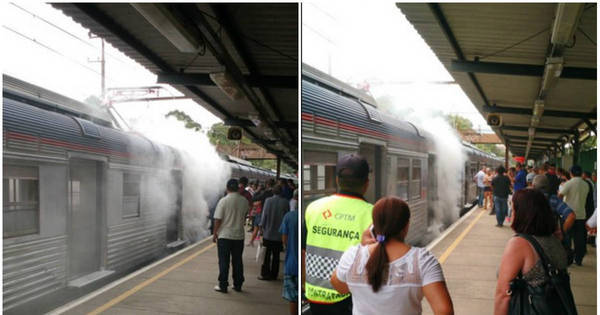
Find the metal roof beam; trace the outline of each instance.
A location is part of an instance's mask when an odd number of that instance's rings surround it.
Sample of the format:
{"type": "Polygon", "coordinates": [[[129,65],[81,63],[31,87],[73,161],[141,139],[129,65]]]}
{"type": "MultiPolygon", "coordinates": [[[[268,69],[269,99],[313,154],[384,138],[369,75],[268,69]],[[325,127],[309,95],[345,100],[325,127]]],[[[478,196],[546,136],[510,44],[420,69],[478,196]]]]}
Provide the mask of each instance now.
{"type": "MultiPolygon", "coordinates": [[[[277,113],[277,109],[271,106],[270,102],[265,106],[248,82],[242,73],[240,68],[233,59],[221,38],[215,31],[202,12],[198,9],[196,4],[189,4],[169,4],[174,11],[176,11],[190,23],[196,26],[198,33],[197,35],[203,38],[207,48],[220,64],[225,67],[226,73],[230,75],[238,86],[240,91],[248,100],[258,112],[262,119],[284,143],[289,148],[293,151],[296,147],[295,144],[290,142],[274,124],[268,112],[267,106],[277,113]]],[[[223,21],[219,20],[224,29],[223,21]]]]}
{"type": "MultiPolygon", "coordinates": [[[[486,62],[478,61],[456,60],[452,60],[450,67],[451,71],[459,72],[480,73],[507,75],[532,76],[542,77],[544,73],[545,65],[518,64],[510,63],[486,62]]],[[[564,67],[559,78],[566,79],[596,80],[597,69],[593,68],[571,67],[564,67]]]]}
{"type": "MultiPolygon", "coordinates": [[[[548,110],[544,110],[542,116],[550,117],[554,117],[575,119],[579,119],[583,118],[588,119],[596,119],[597,115],[596,111],[590,113],[580,112],[566,111],[548,110]]],[[[491,113],[527,115],[533,115],[533,109],[531,108],[502,107],[498,106],[491,106],[483,105],[483,111],[491,113]]]]}
{"type": "MultiPolygon", "coordinates": [[[[538,132],[543,133],[547,133],[568,134],[572,134],[573,132],[572,130],[566,129],[560,129],[540,128],[539,128],[534,129],[538,132]]],[[[527,132],[530,127],[528,126],[515,126],[506,125],[502,126],[503,131],[504,130],[515,131],[522,131],[527,132]]]]}
{"type": "MultiPolygon", "coordinates": [[[[157,76],[157,83],[172,84],[188,85],[192,84],[193,85],[216,86],[216,85],[208,73],[159,73],[157,76]]],[[[251,87],[257,87],[282,88],[293,89],[298,89],[298,76],[267,76],[243,75],[251,87]]]]}
{"type": "MultiPolygon", "coordinates": [[[[429,3],[428,5],[434,16],[438,22],[444,34],[448,40],[456,55],[458,59],[462,61],[466,60],[461,48],[448,23],[446,18],[441,9],[440,4],[436,3],[429,3]]],[[[489,101],[486,96],[483,90],[474,74],[468,71],[468,76],[477,90],[483,100],[485,104],[489,106],[489,101]]]]}
{"type": "MultiPolygon", "coordinates": [[[[225,121],[224,119],[224,124],[229,126],[250,127],[256,127],[256,125],[251,120],[245,119],[226,119],[225,121]]],[[[279,128],[292,129],[296,130],[298,126],[297,122],[281,121],[278,121],[274,122],[279,128]]]]}
{"type": "MultiPolygon", "coordinates": [[[[519,140],[528,140],[529,138],[525,136],[520,136],[506,135],[504,136],[510,139],[510,141],[519,140]]],[[[537,137],[537,136],[533,138],[537,141],[546,141],[555,142],[558,140],[554,138],[537,137]]]]}

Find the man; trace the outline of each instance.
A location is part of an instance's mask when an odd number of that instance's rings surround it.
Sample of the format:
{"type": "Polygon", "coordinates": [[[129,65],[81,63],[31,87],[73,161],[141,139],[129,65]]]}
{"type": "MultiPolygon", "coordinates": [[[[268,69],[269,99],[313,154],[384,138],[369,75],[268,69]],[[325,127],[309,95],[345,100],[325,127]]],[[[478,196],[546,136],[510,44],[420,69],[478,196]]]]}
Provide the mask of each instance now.
{"type": "Polygon", "coordinates": [[[588,185],[589,190],[586,199],[585,207],[586,211],[586,219],[589,219],[593,213],[595,209],[594,200],[594,195],[593,197],[595,186],[591,178],[591,172],[587,171],[582,172],[582,177],[588,185]]]}
{"type": "Polygon", "coordinates": [[[491,185],[492,185],[492,189],[494,205],[496,213],[497,227],[502,227],[506,216],[508,213],[508,196],[510,192],[510,180],[505,174],[506,170],[503,166],[499,166],[496,170],[497,174],[492,180],[491,185]]]}
{"type": "Polygon", "coordinates": [[[555,169],[554,165],[547,162],[543,164],[543,170],[547,178],[549,183],[548,190],[548,194],[551,195],[556,195],[558,191],[558,189],[560,185],[560,180],[556,175],[555,169]]]}
{"type": "Polygon", "coordinates": [[[529,167],[528,170],[528,172],[526,176],[526,181],[527,187],[532,187],[533,178],[538,174],[539,170],[537,167],[529,167]]]}
{"type": "Polygon", "coordinates": [[[477,183],[478,206],[481,208],[483,207],[484,199],[484,195],[485,183],[484,185],[485,171],[486,167],[482,164],[480,171],[474,175],[473,180],[477,183]]]}
{"type": "Polygon", "coordinates": [[[275,179],[270,179],[266,181],[266,187],[263,189],[261,188],[259,193],[254,196],[253,202],[256,207],[255,216],[253,222],[252,221],[253,230],[250,241],[246,246],[254,246],[254,241],[257,237],[259,232],[259,225],[261,220],[262,210],[266,199],[273,196],[272,188],[275,184],[275,179]]]}
{"type": "Polygon", "coordinates": [[[514,179],[514,183],[513,187],[514,193],[526,187],[526,175],[527,175],[525,171],[522,167],[521,163],[517,162],[516,165],[516,170],[517,172],[514,179]]]}
{"type": "Polygon", "coordinates": [[[252,206],[252,195],[246,188],[248,184],[248,178],[246,177],[241,177],[239,180],[239,194],[246,198],[248,203],[250,209],[252,206]]]}
{"type": "Polygon", "coordinates": [[[290,211],[294,211],[297,210],[298,204],[298,191],[296,188],[293,192],[293,194],[292,198],[289,202],[289,207],[290,211]]]}
{"type": "Polygon", "coordinates": [[[581,166],[573,165],[570,170],[571,175],[571,179],[561,186],[558,196],[563,199],[566,204],[575,212],[576,219],[573,227],[571,231],[571,236],[574,242],[575,257],[574,258],[575,264],[581,266],[583,257],[585,256],[586,250],[586,238],[585,219],[586,215],[585,210],[585,203],[589,188],[587,183],[581,178],[582,172],[581,166]]]}
{"type": "Polygon", "coordinates": [[[292,197],[293,192],[289,186],[287,180],[280,178],[279,180],[279,184],[281,188],[282,193],[282,197],[286,198],[289,201],[292,197]]]}
{"type": "Polygon", "coordinates": [[[276,185],[273,189],[273,196],[266,200],[262,210],[261,220],[259,225],[262,231],[263,239],[263,244],[266,248],[264,259],[261,269],[261,273],[258,277],[259,280],[276,280],[278,276],[280,260],[280,253],[282,249],[282,239],[279,231],[284,215],[289,211],[289,201],[282,196],[281,185],[276,185]]]}
{"type": "Polygon", "coordinates": [[[227,195],[220,200],[217,205],[214,216],[215,221],[214,225],[213,242],[217,242],[219,268],[218,285],[213,288],[218,292],[227,293],[229,268],[230,262],[232,266],[233,284],[233,290],[240,292],[244,281],[243,271],[242,256],[244,245],[244,222],[249,209],[247,199],[240,195],[238,181],[235,179],[230,179],[226,184],[227,195]]]}
{"type": "Polygon", "coordinates": [[[550,185],[549,181],[547,177],[543,175],[538,175],[534,177],[533,184],[533,189],[537,189],[542,191],[548,199],[550,206],[554,213],[559,217],[561,224],[561,231],[564,243],[570,246],[570,240],[568,236],[568,233],[572,227],[575,221],[576,216],[572,209],[565,203],[559,199],[556,195],[550,194],[550,185]]]}
{"type": "Polygon", "coordinates": [[[352,302],[349,294],[340,294],[331,286],[330,277],[345,250],[360,243],[361,234],[372,224],[372,205],[364,200],[363,196],[368,187],[369,165],[363,157],[355,154],[343,155],[338,161],[336,169],[336,179],[339,189],[339,193],[318,199],[308,205],[304,215],[302,263],[303,284],[306,290],[305,295],[310,304],[310,310],[313,315],[328,314],[352,314],[352,302]]]}
{"type": "MultiPolygon", "coordinates": [[[[297,207],[293,207],[284,217],[279,231],[282,236],[282,240],[286,247],[286,251],[284,269],[283,291],[282,295],[284,299],[290,302],[290,314],[294,315],[297,314],[298,297],[297,293],[298,289],[298,216],[297,207]]],[[[296,189],[293,195],[297,202],[298,197],[296,189]]]]}

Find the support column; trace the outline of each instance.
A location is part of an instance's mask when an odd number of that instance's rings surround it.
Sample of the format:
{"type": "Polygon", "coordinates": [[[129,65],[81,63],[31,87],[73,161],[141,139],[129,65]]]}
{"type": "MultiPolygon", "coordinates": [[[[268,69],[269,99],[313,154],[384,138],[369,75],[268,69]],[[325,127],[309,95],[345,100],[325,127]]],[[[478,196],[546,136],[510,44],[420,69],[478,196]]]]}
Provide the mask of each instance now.
{"type": "Polygon", "coordinates": [[[580,152],[580,143],[578,137],[576,137],[574,142],[573,143],[573,165],[578,165],[580,152]]]}
{"type": "Polygon", "coordinates": [[[278,181],[280,177],[281,167],[281,159],[279,155],[277,157],[277,169],[276,178],[278,181]]]}
{"type": "Polygon", "coordinates": [[[507,171],[508,171],[509,159],[509,145],[508,141],[506,141],[505,148],[505,164],[504,166],[507,171]]]}

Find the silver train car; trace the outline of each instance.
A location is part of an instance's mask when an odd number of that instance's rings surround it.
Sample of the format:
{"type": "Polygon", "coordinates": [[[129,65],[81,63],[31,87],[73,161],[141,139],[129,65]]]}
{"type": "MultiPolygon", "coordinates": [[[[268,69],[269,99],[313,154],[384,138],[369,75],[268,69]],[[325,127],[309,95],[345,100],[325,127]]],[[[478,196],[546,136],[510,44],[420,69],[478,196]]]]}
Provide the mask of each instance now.
{"type": "MultiPolygon", "coordinates": [[[[34,306],[48,296],[69,288],[83,289],[115,276],[126,273],[186,245],[181,207],[186,201],[184,185],[185,170],[181,164],[180,153],[171,147],[155,143],[138,134],[114,129],[107,113],[71,99],[11,77],[4,75],[3,104],[3,311],[9,313],[24,307],[34,306]]],[[[274,172],[228,161],[233,176],[263,181],[276,176],[274,172]]]]}
{"type": "MultiPolygon", "coordinates": [[[[372,97],[350,86],[307,65],[303,65],[302,82],[301,130],[302,134],[302,178],[303,208],[313,200],[336,192],[335,171],[336,162],[342,154],[357,153],[366,158],[371,168],[369,177],[370,185],[364,197],[371,203],[386,195],[395,195],[408,202],[411,212],[411,228],[407,237],[408,242],[418,244],[424,237],[429,225],[429,219],[438,184],[433,173],[437,157],[433,151],[432,136],[409,122],[398,120],[379,111],[372,97]]],[[[472,182],[473,171],[477,172],[481,164],[496,166],[502,161],[467,144],[462,145],[468,157],[461,180],[463,184],[460,193],[460,207],[467,208],[473,206],[477,195],[472,182]]]]}

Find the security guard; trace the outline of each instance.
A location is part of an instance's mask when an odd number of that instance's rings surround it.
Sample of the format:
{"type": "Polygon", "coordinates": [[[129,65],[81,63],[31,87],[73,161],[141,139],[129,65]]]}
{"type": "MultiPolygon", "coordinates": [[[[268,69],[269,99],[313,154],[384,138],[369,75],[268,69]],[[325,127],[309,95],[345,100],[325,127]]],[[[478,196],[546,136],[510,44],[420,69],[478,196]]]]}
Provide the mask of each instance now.
{"type": "Polygon", "coordinates": [[[348,248],[359,243],[363,233],[372,224],[372,205],[364,200],[363,196],[368,187],[369,166],[366,160],[358,155],[350,154],[341,157],[337,164],[337,182],[339,189],[339,193],[316,200],[307,207],[304,217],[302,263],[303,261],[303,276],[305,295],[310,304],[310,310],[313,315],[326,314],[352,314],[352,302],[349,294],[341,295],[330,285],[330,277],[343,253],[348,248]]]}

